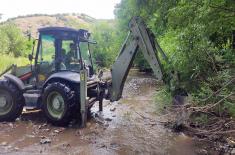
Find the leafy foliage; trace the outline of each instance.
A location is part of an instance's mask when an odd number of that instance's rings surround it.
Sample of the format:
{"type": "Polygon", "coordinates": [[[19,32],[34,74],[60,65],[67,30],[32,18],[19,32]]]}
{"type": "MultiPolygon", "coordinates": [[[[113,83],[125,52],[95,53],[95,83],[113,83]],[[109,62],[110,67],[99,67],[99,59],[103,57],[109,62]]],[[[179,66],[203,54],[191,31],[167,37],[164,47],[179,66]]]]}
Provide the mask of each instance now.
{"type": "Polygon", "coordinates": [[[157,92],[155,96],[156,105],[157,111],[162,112],[164,112],[165,108],[170,106],[172,102],[172,97],[170,93],[168,91],[166,87],[162,86],[159,87],[162,88],[158,91],[157,92]]]}
{"type": "Polygon", "coordinates": [[[0,52],[1,54],[12,55],[15,57],[23,56],[27,56],[27,55],[31,48],[31,44],[23,34],[19,28],[15,25],[11,23],[7,23],[9,24],[4,24],[0,26],[0,52]]]}
{"type": "Polygon", "coordinates": [[[17,64],[17,66],[24,66],[28,64],[29,64],[29,60],[27,58],[23,57],[19,57],[17,58],[11,57],[8,55],[1,55],[0,62],[0,73],[4,71],[6,69],[13,64],[17,64]]]}
{"type": "MultiPolygon", "coordinates": [[[[194,99],[200,102],[202,98],[206,98],[210,94],[218,90],[228,81],[234,76],[235,70],[235,9],[235,4],[233,0],[175,0],[166,1],[162,0],[123,0],[116,7],[115,14],[121,29],[127,30],[126,26],[132,16],[141,16],[146,22],[148,26],[156,35],[161,46],[168,56],[171,63],[169,64],[162,62],[167,73],[168,68],[173,68],[180,72],[180,77],[181,83],[194,97],[194,99]]],[[[221,91],[220,94],[207,100],[205,104],[210,103],[214,103],[230,93],[228,92],[234,92],[234,86],[228,86],[221,91]]],[[[234,101],[230,97],[223,102],[227,106],[234,101]]],[[[140,61],[139,66],[145,66],[146,62],[140,61]]]]}
{"type": "Polygon", "coordinates": [[[93,56],[95,60],[100,67],[110,67],[113,63],[118,53],[122,40],[120,36],[120,32],[118,31],[117,30],[115,23],[111,21],[100,21],[102,22],[97,22],[92,29],[94,41],[95,39],[97,42],[97,46],[96,44],[93,50],[93,56]]]}
{"type": "Polygon", "coordinates": [[[32,41],[29,41],[28,39],[17,26],[11,23],[6,23],[8,24],[4,24],[0,25],[0,55],[1,53],[0,62],[0,72],[4,70],[8,67],[13,64],[17,64],[17,66],[20,66],[25,65],[29,63],[28,58],[26,58],[30,52],[32,48],[32,41]]]}

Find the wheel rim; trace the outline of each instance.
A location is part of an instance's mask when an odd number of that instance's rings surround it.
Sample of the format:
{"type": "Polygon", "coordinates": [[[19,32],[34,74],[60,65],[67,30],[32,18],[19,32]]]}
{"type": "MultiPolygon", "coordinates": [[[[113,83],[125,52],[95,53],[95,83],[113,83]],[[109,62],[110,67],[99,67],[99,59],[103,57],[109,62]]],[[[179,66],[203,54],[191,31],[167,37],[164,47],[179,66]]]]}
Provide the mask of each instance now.
{"type": "Polygon", "coordinates": [[[13,105],[13,101],[11,95],[6,91],[0,90],[0,115],[5,115],[11,111],[13,105]]]}
{"type": "Polygon", "coordinates": [[[52,92],[48,95],[47,102],[47,108],[49,113],[53,118],[60,119],[62,118],[65,110],[65,102],[61,94],[57,92],[52,92]]]}

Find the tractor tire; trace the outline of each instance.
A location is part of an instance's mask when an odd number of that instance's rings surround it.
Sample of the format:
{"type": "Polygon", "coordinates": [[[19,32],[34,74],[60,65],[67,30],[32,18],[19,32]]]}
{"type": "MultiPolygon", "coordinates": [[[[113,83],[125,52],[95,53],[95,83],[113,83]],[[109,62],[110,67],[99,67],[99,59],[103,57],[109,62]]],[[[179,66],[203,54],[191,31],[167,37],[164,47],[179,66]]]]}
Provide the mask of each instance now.
{"type": "Polygon", "coordinates": [[[6,79],[2,79],[1,81],[0,79],[0,121],[15,121],[15,119],[21,115],[23,108],[23,107],[25,104],[25,100],[22,91],[17,88],[19,87],[16,86],[11,82],[6,79]]]}
{"type": "Polygon", "coordinates": [[[42,99],[43,103],[42,105],[42,109],[48,121],[54,125],[59,126],[64,126],[68,125],[72,118],[71,114],[73,109],[75,105],[75,93],[70,87],[65,84],[57,82],[55,82],[47,85],[43,93],[42,99]]]}

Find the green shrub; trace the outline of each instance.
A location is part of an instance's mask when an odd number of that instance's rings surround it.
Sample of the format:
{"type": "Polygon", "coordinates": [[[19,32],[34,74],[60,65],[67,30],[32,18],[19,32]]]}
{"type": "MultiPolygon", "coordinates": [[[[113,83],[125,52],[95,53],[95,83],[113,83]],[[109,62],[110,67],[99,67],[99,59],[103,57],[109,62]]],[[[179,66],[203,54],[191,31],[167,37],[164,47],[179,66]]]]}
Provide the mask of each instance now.
{"type": "MultiPolygon", "coordinates": [[[[123,0],[116,6],[115,13],[116,17],[120,26],[120,31],[126,31],[128,22],[132,16],[141,16],[156,36],[162,48],[168,56],[170,63],[162,61],[164,72],[168,73],[172,68],[180,73],[181,86],[183,86],[193,97],[195,104],[200,106],[203,105],[216,103],[224,97],[233,92],[235,88],[233,83],[226,87],[218,94],[205,101],[203,100],[220,89],[230,80],[234,77],[235,71],[235,24],[233,8],[235,7],[235,3],[230,0],[220,0],[216,1],[206,0],[202,0],[192,1],[188,0],[180,1],[171,0],[167,1],[159,0],[150,0],[146,1],[136,0],[123,0]]],[[[221,106],[220,110],[226,113],[227,112],[232,116],[234,116],[234,108],[230,103],[235,102],[227,99],[220,104],[221,106]]],[[[156,98],[158,104],[162,107],[171,103],[171,99],[167,102],[163,98],[167,99],[166,92],[161,91],[156,93],[160,96],[156,98]]],[[[204,116],[200,116],[199,120],[205,120],[204,116]]],[[[139,64],[144,65],[140,58],[139,64]]]]}
{"type": "Polygon", "coordinates": [[[26,56],[27,56],[30,51],[32,46],[31,42],[26,39],[28,38],[26,38],[18,27],[12,23],[5,23],[7,24],[0,25],[0,53],[4,54],[9,55],[9,54],[15,57],[26,56]]]}
{"type": "Polygon", "coordinates": [[[170,93],[169,93],[167,88],[165,86],[161,86],[159,89],[159,91],[156,91],[155,96],[154,95],[155,100],[154,100],[156,104],[157,111],[161,112],[165,111],[163,110],[169,108],[172,104],[172,97],[170,93]]]}
{"type": "Polygon", "coordinates": [[[9,55],[1,55],[0,60],[0,73],[6,69],[8,67],[13,64],[16,64],[18,66],[23,66],[29,64],[29,60],[27,58],[23,57],[14,58],[13,56],[9,55]]]}

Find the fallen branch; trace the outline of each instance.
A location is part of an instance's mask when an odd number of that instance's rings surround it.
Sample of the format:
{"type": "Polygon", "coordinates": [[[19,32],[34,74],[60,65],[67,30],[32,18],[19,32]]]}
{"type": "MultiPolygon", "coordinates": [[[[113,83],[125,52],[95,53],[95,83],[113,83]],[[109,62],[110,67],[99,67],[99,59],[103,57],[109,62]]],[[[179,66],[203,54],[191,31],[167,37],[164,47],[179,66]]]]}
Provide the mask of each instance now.
{"type": "MultiPolygon", "coordinates": [[[[191,107],[187,108],[187,110],[191,110],[195,112],[197,112],[208,113],[209,115],[209,113],[208,110],[220,104],[226,99],[235,94],[234,92],[231,92],[231,93],[223,98],[217,102],[213,104],[209,104],[205,106],[197,107],[191,107]]],[[[211,112],[210,114],[212,114],[211,112]]]]}
{"type": "Polygon", "coordinates": [[[235,93],[231,92],[233,93],[231,93],[220,100],[216,103],[206,108],[206,110],[210,109],[216,106],[221,103],[226,99],[235,94],[235,93]]]}
{"type": "Polygon", "coordinates": [[[235,130],[228,130],[224,131],[212,132],[212,134],[226,134],[235,133],[235,130]]]}
{"type": "Polygon", "coordinates": [[[144,119],[146,119],[153,120],[141,114],[134,110],[134,112],[144,119]]]}
{"type": "Polygon", "coordinates": [[[204,99],[202,99],[202,102],[205,102],[206,101],[215,95],[216,95],[226,87],[231,84],[231,83],[235,81],[235,77],[232,78],[232,79],[224,84],[225,85],[220,88],[220,89],[213,93],[208,97],[204,99]]]}

